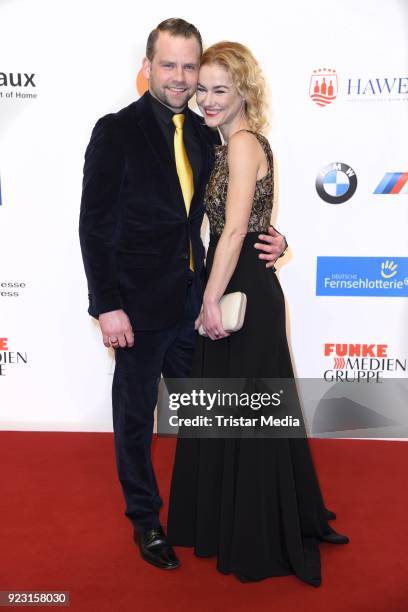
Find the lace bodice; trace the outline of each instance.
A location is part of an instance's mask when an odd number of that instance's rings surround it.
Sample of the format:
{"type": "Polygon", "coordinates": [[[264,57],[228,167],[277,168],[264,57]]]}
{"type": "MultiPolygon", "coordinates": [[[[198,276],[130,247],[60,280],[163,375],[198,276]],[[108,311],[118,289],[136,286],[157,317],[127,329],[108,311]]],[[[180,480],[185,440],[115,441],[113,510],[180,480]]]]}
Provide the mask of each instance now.
{"type": "MultiPolygon", "coordinates": [[[[228,145],[216,145],[215,152],[215,164],[206,189],[204,202],[207,215],[209,219],[211,235],[218,235],[222,233],[225,223],[225,210],[227,195],[229,175],[228,168],[228,145]]],[[[248,226],[248,232],[265,232],[269,226],[273,202],[274,189],[273,178],[273,155],[268,140],[261,134],[252,132],[261,144],[267,158],[268,166],[267,174],[257,181],[248,226]]]]}

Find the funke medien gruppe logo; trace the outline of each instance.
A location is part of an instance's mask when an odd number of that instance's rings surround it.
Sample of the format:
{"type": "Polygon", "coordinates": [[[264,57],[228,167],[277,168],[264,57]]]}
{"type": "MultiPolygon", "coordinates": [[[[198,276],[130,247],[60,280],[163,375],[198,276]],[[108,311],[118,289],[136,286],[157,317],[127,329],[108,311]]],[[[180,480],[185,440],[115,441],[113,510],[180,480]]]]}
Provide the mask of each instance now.
{"type": "Polygon", "coordinates": [[[316,295],[341,296],[408,297],[408,257],[342,257],[320,256],[317,259],[316,295]]]}

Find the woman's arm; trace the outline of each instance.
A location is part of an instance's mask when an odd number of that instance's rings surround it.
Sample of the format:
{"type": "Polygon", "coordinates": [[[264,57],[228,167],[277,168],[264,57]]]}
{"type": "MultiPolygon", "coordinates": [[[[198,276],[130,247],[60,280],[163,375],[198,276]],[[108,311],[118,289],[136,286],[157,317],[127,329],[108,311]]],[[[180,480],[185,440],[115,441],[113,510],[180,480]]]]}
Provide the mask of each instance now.
{"type": "Polygon", "coordinates": [[[248,223],[251,211],[256,184],[257,176],[264,154],[257,139],[251,134],[247,132],[241,132],[231,137],[228,147],[228,156],[229,178],[225,216],[226,216],[224,229],[219,239],[216,249],[211,273],[204,293],[202,321],[208,335],[212,340],[229,335],[222,326],[219,302],[231,278],[236,267],[244,239],[247,233],[248,223]]]}

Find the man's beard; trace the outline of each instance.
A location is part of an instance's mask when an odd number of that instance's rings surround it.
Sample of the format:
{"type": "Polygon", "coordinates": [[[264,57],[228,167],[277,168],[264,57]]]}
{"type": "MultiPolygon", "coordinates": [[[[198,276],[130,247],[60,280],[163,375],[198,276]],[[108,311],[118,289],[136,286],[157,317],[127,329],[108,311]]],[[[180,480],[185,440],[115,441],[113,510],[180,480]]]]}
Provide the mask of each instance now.
{"type": "Polygon", "coordinates": [[[155,87],[154,81],[151,80],[150,84],[150,88],[153,95],[161,102],[167,106],[173,108],[182,109],[186,107],[190,98],[194,95],[194,93],[190,93],[187,89],[182,99],[181,97],[177,102],[179,103],[175,107],[174,100],[170,98],[169,93],[165,87],[164,87],[159,90],[155,87]]]}

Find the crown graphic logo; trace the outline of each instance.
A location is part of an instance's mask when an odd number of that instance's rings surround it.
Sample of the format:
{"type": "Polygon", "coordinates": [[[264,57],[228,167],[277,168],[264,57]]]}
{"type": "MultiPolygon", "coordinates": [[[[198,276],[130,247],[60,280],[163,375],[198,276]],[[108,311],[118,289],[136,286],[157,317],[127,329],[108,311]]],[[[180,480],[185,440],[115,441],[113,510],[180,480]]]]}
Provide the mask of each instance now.
{"type": "Polygon", "coordinates": [[[309,94],[311,98],[317,105],[322,107],[327,105],[334,101],[338,94],[338,81],[337,74],[335,69],[322,68],[313,71],[310,82],[309,94]]]}

